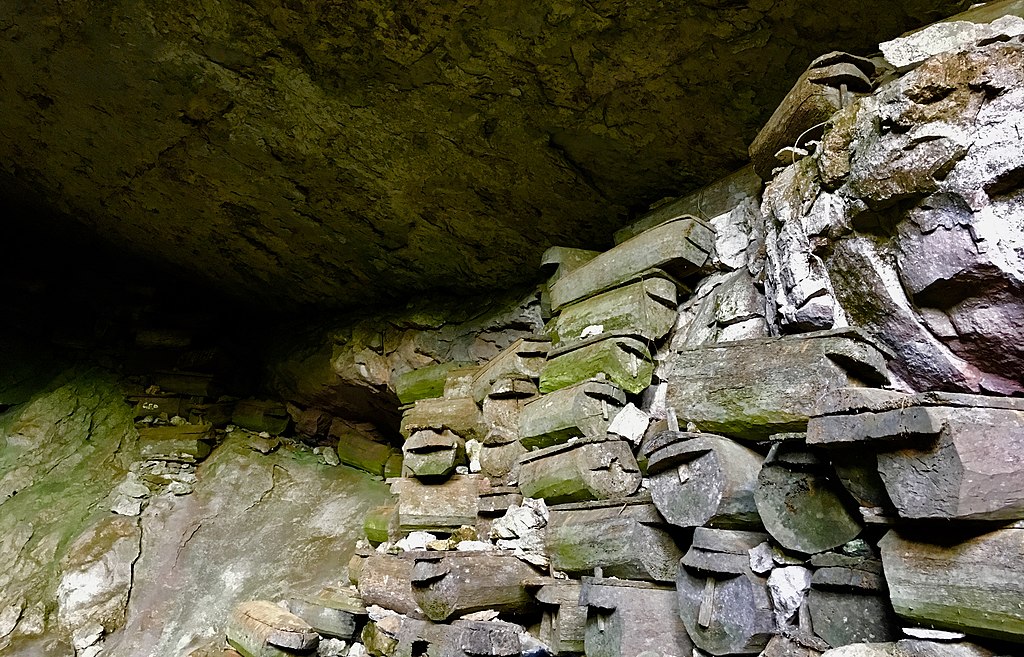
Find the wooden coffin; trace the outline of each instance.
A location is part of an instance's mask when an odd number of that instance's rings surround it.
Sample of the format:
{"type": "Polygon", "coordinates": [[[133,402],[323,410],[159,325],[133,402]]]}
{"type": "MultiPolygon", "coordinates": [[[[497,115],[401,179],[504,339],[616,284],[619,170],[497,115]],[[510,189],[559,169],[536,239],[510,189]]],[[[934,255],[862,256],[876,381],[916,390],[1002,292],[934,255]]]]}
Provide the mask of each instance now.
{"type": "Polygon", "coordinates": [[[892,606],[899,616],[925,626],[1024,643],[1024,523],[1019,522],[1002,529],[976,536],[956,535],[948,529],[942,532],[942,542],[925,542],[924,537],[890,531],[879,544],[892,606]]]}
{"type": "Polygon", "coordinates": [[[434,479],[452,474],[458,465],[464,465],[466,461],[465,440],[448,430],[423,429],[415,432],[406,441],[403,447],[403,461],[405,474],[423,479],[434,479]]]}
{"type": "Polygon", "coordinates": [[[592,574],[595,568],[601,568],[605,576],[650,581],[671,582],[675,578],[677,565],[682,553],[669,533],[664,529],[665,522],[647,497],[634,498],[561,505],[549,507],[549,520],[545,537],[545,547],[553,568],[574,575],[592,574]]]}
{"type": "Polygon", "coordinates": [[[648,460],[647,469],[651,494],[655,505],[668,522],[681,527],[708,526],[729,529],[757,529],[761,524],[754,497],[757,486],[757,479],[763,459],[758,453],[730,439],[712,434],[677,432],[662,432],[642,446],[648,460]]]}
{"type": "Polygon", "coordinates": [[[166,426],[146,427],[139,430],[140,442],[140,456],[146,459],[192,463],[202,460],[210,454],[215,437],[210,424],[184,424],[166,426]]]}
{"type": "Polygon", "coordinates": [[[632,394],[638,394],[650,385],[654,368],[651,354],[646,343],[628,336],[605,334],[594,338],[590,338],[562,348],[552,350],[540,374],[540,392],[545,394],[592,379],[603,378],[632,394]]]}
{"type": "Polygon", "coordinates": [[[417,604],[411,588],[412,571],[414,563],[412,552],[401,555],[382,554],[374,552],[365,557],[358,569],[358,593],[365,605],[375,605],[404,614],[416,614],[417,604]]]}
{"type": "Polygon", "coordinates": [[[625,395],[621,389],[610,383],[598,380],[582,382],[544,395],[531,401],[524,406],[519,417],[519,441],[528,449],[548,447],[567,441],[571,438],[604,436],[612,419],[625,404],[625,395]]]}
{"type": "Polygon", "coordinates": [[[347,590],[335,589],[328,589],[314,595],[293,597],[288,600],[289,611],[307,623],[321,635],[350,640],[358,637],[367,616],[361,597],[347,590]]]}
{"type": "Polygon", "coordinates": [[[567,304],[590,297],[638,278],[640,274],[655,269],[661,269],[681,281],[698,271],[705,265],[714,246],[714,230],[694,217],[687,216],[677,218],[650,229],[612,248],[561,277],[550,287],[552,311],[557,311],[567,304]]]}
{"type": "Polygon", "coordinates": [[[447,430],[465,439],[481,439],[486,432],[482,423],[480,409],[472,397],[454,397],[419,400],[403,414],[400,429],[402,435],[408,439],[413,433],[424,429],[447,430]]]}
{"type": "Polygon", "coordinates": [[[670,587],[644,582],[584,576],[579,603],[587,607],[585,635],[585,654],[589,657],[635,657],[642,654],[672,655],[687,656],[693,654],[693,645],[680,619],[676,592],[670,587]]]}
{"type": "Polygon", "coordinates": [[[491,391],[495,383],[504,379],[537,379],[550,347],[548,337],[531,337],[517,340],[489,362],[481,366],[474,376],[470,385],[471,395],[476,402],[480,403],[491,391]]]}
{"type": "Polygon", "coordinates": [[[583,653],[586,627],[587,607],[580,604],[581,582],[573,580],[551,580],[539,587],[534,594],[536,599],[544,608],[539,634],[540,640],[549,647],[555,655],[583,653]]]}
{"type": "Polygon", "coordinates": [[[764,527],[780,545],[787,549],[809,554],[825,551],[849,542],[860,534],[862,527],[860,516],[852,500],[832,473],[829,465],[810,452],[798,442],[790,441],[773,445],[759,475],[755,501],[764,527]]]}
{"type": "Polygon", "coordinates": [[[574,442],[534,451],[523,455],[519,461],[518,484],[524,497],[541,498],[554,504],[625,497],[637,491],[643,476],[628,443],[620,440],[606,440],[595,442],[574,442]]]}
{"type": "Polygon", "coordinates": [[[454,476],[442,483],[427,485],[413,478],[400,478],[392,484],[392,493],[398,496],[397,508],[399,530],[403,533],[420,530],[447,533],[465,525],[474,526],[478,512],[478,501],[481,491],[489,488],[486,478],[470,475],[466,476],[454,476]]]}
{"type": "Polygon", "coordinates": [[[418,554],[411,575],[413,597],[426,617],[435,621],[442,621],[452,617],[485,610],[493,610],[512,615],[526,613],[533,605],[533,600],[526,587],[526,582],[537,576],[537,572],[530,566],[509,552],[485,551],[481,552],[427,552],[418,554]]]}
{"type": "Polygon", "coordinates": [[[754,574],[749,567],[749,550],[767,540],[765,533],[697,528],[691,548],[680,562],[676,583],[679,599],[679,613],[690,637],[697,647],[713,655],[757,654],[765,647],[776,629],[766,579],[754,574]]]}
{"type": "Polygon", "coordinates": [[[234,608],[229,616],[226,631],[227,642],[239,652],[250,657],[286,657],[292,655],[307,654],[316,649],[319,643],[319,635],[308,623],[269,601],[250,601],[241,603],[234,608]]]}
{"type": "Polygon", "coordinates": [[[232,417],[232,423],[255,432],[265,432],[275,435],[283,434],[287,429],[291,420],[284,404],[270,400],[247,399],[238,401],[235,405],[232,417]]]}
{"type": "Polygon", "coordinates": [[[871,78],[876,68],[870,60],[843,53],[833,52],[816,59],[798,80],[751,144],[749,154],[755,170],[763,180],[771,179],[773,168],[790,162],[778,161],[775,156],[781,149],[804,146],[808,141],[820,138],[825,122],[841,108],[852,103],[855,96],[872,91],[871,78]]]}
{"type": "Polygon", "coordinates": [[[882,384],[888,381],[884,354],[860,330],[843,329],[776,338],[752,339],[679,351],[667,357],[667,404],[676,411],[680,426],[692,421],[700,431],[742,439],[761,440],[778,433],[805,431],[810,417],[817,415],[819,400],[856,382],[882,384]]]}
{"type": "Polygon", "coordinates": [[[584,339],[593,332],[601,333],[629,334],[650,342],[659,341],[672,329],[678,316],[677,284],[664,275],[653,274],[638,281],[565,306],[549,324],[548,331],[552,338],[553,347],[561,347],[584,339]]]}

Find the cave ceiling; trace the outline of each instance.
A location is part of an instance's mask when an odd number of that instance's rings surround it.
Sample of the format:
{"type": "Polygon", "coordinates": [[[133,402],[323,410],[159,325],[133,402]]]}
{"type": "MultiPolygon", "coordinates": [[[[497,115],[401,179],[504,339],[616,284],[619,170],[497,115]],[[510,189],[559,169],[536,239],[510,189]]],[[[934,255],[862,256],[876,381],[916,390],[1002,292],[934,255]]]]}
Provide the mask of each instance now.
{"type": "MultiPolygon", "coordinates": [[[[748,143],[811,58],[833,49],[870,54],[879,41],[962,10],[969,2],[865,0],[774,0],[481,2],[469,0],[307,2],[11,0],[0,5],[0,194],[8,205],[43,208],[66,221],[79,222],[118,250],[189,275],[214,290],[280,307],[347,307],[442,291],[461,292],[503,288],[535,278],[541,251],[553,244],[600,248],[633,213],[662,197],[690,191],[744,164],[748,143]]],[[[8,214],[8,221],[31,221],[32,216],[8,214]]]]}

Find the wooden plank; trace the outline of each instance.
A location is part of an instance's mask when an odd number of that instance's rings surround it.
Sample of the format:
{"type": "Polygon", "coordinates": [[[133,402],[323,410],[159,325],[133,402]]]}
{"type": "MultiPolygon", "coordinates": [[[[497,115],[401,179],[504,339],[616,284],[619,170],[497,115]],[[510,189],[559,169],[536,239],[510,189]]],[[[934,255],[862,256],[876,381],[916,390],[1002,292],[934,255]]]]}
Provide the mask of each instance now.
{"type": "Polygon", "coordinates": [[[694,217],[682,217],[667,222],[642,233],[605,252],[562,277],[551,286],[551,308],[556,311],[568,304],[597,294],[618,286],[651,269],[661,269],[681,280],[699,270],[705,265],[714,247],[714,230],[694,217]]]}

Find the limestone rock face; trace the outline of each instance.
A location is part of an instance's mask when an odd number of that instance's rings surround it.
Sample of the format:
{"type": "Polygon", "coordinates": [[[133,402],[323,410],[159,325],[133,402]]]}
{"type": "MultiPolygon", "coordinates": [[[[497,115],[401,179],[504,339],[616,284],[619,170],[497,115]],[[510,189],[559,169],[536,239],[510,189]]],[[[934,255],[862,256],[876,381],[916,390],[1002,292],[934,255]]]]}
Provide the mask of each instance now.
{"type": "Polygon", "coordinates": [[[796,0],[767,3],[531,2],[512,5],[453,2],[401,4],[359,0],[354,3],[157,3],[11,2],[0,9],[5,92],[0,95],[0,180],[7,198],[49,203],[134,253],[187,270],[222,289],[282,304],[344,305],[427,289],[495,289],[529,277],[542,251],[553,243],[600,246],[629,207],[709,181],[742,163],[750,138],[806,63],[828,49],[871,50],[878,41],[966,7],[967,0],[818,2],[812,12],[796,0]]]}
{"type": "Polygon", "coordinates": [[[782,330],[792,332],[850,325],[862,326],[897,352],[890,368],[912,388],[1010,393],[1021,391],[1024,264],[1024,237],[1019,218],[1024,207],[1024,153],[1019,146],[1024,120],[1024,44],[1011,33],[930,58],[910,72],[836,114],[829,123],[817,154],[784,169],[764,193],[768,274],[766,286],[776,308],[782,330]]]}

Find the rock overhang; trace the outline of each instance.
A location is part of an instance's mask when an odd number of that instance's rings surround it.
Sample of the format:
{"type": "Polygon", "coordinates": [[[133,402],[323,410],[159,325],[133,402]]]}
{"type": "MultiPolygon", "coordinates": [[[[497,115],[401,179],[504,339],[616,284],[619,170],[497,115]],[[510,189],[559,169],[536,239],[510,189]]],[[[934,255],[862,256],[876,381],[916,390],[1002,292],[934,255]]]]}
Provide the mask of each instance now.
{"type": "Polygon", "coordinates": [[[814,56],[830,49],[872,52],[879,40],[963,9],[967,2],[843,3],[830,0],[808,8],[797,2],[701,2],[670,6],[644,2],[490,5],[441,1],[425,5],[307,3],[263,7],[251,4],[107,4],[102,10],[76,3],[14,3],[3,11],[5,72],[0,110],[0,182],[5,196],[31,197],[80,222],[122,251],[173,267],[230,294],[279,306],[347,307],[440,290],[461,292],[499,289],[532,278],[543,249],[553,244],[602,248],[632,210],[666,195],[691,190],[743,164],[749,141],[793,80],[814,56]]]}

